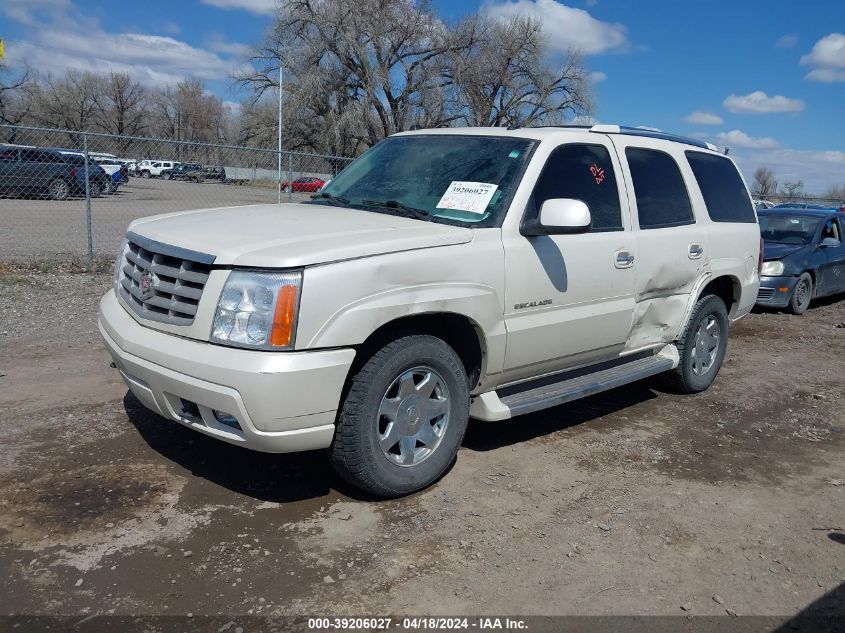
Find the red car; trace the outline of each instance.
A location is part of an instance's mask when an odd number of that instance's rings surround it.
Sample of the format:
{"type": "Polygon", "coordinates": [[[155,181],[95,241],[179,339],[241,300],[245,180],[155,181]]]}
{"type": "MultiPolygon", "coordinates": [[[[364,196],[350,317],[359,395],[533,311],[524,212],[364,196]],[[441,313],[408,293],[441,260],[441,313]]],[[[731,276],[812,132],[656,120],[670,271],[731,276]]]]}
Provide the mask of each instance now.
{"type": "Polygon", "coordinates": [[[279,184],[282,191],[286,192],[290,189],[294,192],[316,192],[322,188],[325,184],[325,181],[316,177],[303,177],[293,180],[291,184],[287,181],[283,181],[279,184]]]}

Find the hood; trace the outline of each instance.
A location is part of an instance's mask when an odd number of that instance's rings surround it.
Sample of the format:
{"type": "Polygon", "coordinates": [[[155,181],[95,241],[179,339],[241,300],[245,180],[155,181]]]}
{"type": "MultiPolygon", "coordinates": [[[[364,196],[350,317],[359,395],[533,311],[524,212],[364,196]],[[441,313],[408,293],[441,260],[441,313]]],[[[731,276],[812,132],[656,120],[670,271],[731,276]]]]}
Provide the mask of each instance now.
{"type": "Polygon", "coordinates": [[[773,242],[768,242],[764,241],[764,261],[778,260],[788,256],[806,247],[806,245],[785,244],[773,242]]]}
{"type": "Polygon", "coordinates": [[[215,265],[291,268],[411,250],[466,243],[473,239],[473,229],[446,225],[372,212],[314,204],[276,204],[223,208],[182,212],[137,220],[128,227],[133,232],[156,241],[215,256],[215,265]]]}

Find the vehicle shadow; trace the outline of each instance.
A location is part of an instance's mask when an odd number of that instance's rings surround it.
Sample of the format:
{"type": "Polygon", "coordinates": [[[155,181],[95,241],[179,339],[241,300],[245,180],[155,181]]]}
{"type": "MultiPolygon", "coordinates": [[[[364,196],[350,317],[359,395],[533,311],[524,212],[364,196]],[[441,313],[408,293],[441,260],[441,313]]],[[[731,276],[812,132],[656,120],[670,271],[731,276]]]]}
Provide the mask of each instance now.
{"type": "Polygon", "coordinates": [[[647,380],[614,389],[542,411],[499,422],[490,422],[471,420],[462,446],[474,451],[488,451],[520,443],[593,421],[616,412],[658,397],[654,381],[647,380]]]}
{"type": "Polygon", "coordinates": [[[800,612],[784,623],[772,633],[794,633],[798,631],[803,631],[815,633],[842,633],[845,620],[845,581],[817,600],[811,603],[800,612]]]}
{"type": "Polygon", "coordinates": [[[365,501],[373,499],[349,485],[336,474],[323,451],[312,451],[301,453],[277,454],[263,453],[233,445],[204,435],[149,411],[128,391],[122,402],[129,420],[149,447],[166,459],[195,475],[236,493],[263,501],[286,503],[329,496],[342,497],[365,501]]]}

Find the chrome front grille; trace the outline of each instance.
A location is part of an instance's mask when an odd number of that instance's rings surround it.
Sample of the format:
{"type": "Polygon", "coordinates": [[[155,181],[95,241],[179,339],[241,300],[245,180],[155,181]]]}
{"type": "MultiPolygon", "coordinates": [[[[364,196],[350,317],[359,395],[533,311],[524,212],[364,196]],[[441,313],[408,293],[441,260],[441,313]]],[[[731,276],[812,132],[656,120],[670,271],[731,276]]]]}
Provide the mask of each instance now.
{"type": "Polygon", "coordinates": [[[204,288],[210,274],[213,257],[173,247],[130,235],[123,257],[119,280],[119,292],[124,301],[139,315],[143,318],[174,325],[186,326],[193,323],[204,288]]]}
{"type": "Polygon", "coordinates": [[[775,289],[771,287],[760,287],[758,290],[757,301],[766,300],[771,300],[774,294],[775,289]]]}

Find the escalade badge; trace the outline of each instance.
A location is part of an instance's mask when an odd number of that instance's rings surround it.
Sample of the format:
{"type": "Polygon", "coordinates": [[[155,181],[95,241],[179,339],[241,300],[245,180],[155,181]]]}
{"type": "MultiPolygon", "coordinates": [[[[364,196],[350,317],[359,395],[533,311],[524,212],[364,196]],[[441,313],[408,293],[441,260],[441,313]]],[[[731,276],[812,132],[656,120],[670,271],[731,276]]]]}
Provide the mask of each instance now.
{"type": "Polygon", "coordinates": [[[139,285],[143,300],[150,298],[153,294],[154,290],[153,288],[155,279],[154,274],[148,271],[144,273],[140,280],[139,285]]]}

